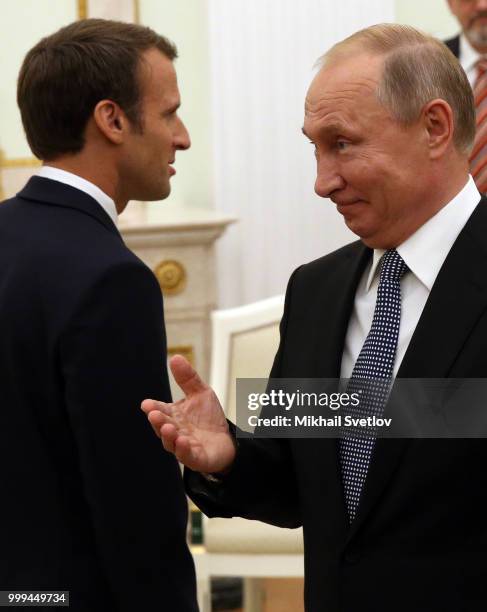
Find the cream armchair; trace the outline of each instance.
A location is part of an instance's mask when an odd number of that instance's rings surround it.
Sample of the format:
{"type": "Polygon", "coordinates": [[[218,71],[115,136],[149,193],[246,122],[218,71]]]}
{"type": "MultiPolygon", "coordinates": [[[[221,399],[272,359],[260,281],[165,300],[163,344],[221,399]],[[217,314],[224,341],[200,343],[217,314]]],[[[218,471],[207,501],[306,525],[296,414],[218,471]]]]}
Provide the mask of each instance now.
{"type": "MultiPolygon", "coordinates": [[[[245,612],[257,612],[260,608],[258,579],[262,577],[303,577],[303,557],[302,530],[289,530],[239,518],[227,519],[209,519],[204,516],[204,552],[195,556],[198,576],[201,612],[210,612],[209,585],[211,576],[243,576],[245,580],[245,612]]],[[[212,315],[212,346],[211,383],[230,419],[234,422],[236,411],[236,394],[235,383],[237,378],[263,378],[268,376],[279,341],[279,323],[283,310],[283,296],[279,296],[234,309],[215,311],[212,315]]]]}

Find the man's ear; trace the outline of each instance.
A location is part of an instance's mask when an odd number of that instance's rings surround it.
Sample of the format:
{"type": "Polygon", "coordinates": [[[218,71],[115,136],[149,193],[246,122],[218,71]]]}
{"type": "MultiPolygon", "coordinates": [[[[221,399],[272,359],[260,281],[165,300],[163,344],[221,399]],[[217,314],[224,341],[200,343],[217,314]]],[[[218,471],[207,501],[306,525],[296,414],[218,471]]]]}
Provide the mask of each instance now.
{"type": "Polygon", "coordinates": [[[450,144],[453,138],[454,124],[453,112],[450,106],[445,100],[439,99],[434,99],[425,105],[422,115],[427,137],[427,143],[429,150],[430,159],[437,159],[442,156],[450,144]]]}
{"type": "Polygon", "coordinates": [[[126,133],[129,128],[129,124],[126,116],[118,104],[110,100],[101,100],[96,106],[94,110],[93,117],[96,125],[100,131],[108,140],[114,144],[122,144],[126,133]]]}

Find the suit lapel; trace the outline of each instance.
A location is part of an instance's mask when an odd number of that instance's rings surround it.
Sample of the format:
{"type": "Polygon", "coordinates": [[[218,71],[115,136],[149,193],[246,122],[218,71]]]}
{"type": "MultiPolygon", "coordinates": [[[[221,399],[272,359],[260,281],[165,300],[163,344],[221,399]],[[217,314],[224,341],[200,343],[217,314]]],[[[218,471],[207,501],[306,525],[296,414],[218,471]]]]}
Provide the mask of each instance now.
{"type": "MultiPolygon", "coordinates": [[[[332,277],[328,278],[324,293],[318,294],[315,300],[315,313],[311,331],[315,336],[314,353],[310,353],[310,362],[305,365],[308,377],[336,379],[340,377],[341,360],[349,321],[354,305],[355,295],[358,284],[373,252],[360,242],[356,242],[355,249],[350,249],[340,262],[335,265],[332,277]]],[[[318,463],[326,467],[321,473],[323,491],[327,492],[327,500],[335,500],[335,514],[331,527],[334,535],[331,541],[335,541],[337,537],[342,540],[346,537],[348,529],[348,520],[344,497],[339,459],[338,439],[329,438],[325,439],[315,438],[295,441],[305,448],[306,455],[310,460],[310,465],[314,465],[319,457],[318,463]]]]}
{"type": "Polygon", "coordinates": [[[483,199],[475,210],[454,244],[439,273],[412,338],[398,374],[402,378],[438,378],[447,377],[467,338],[479,317],[486,307],[487,269],[487,244],[485,240],[485,232],[487,228],[487,203],[483,199]]]}
{"type": "Polygon", "coordinates": [[[121,238],[120,234],[110,217],[100,204],[89,195],[82,191],[64,183],[43,177],[32,176],[25,186],[16,196],[20,198],[41,203],[74,209],[95,219],[104,226],[107,230],[121,238]]]}
{"type": "Polygon", "coordinates": [[[372,251],[360,242],[356,242],[354,251],[350,250],[340,263],[334,270],[334,276],[328,279],[326,286],[326,292],[316,302],[317,307],[316,320],[321,322],[314,331],[316,339],[315,348],[315,354],[312,360],[312,367],[308,370],[316,378],[339,378],[340,372],[342,355],[349,321],[353,310],[356,290],[366,266],[370,259],[372,251]],[[323,325],[324,313],[326,317],[326,324],[323,325]]]}
{"type": "MultiPolygon", "coordinates": [[[[398,378],[447,378],[469,335],[473,332],[476,322],[487,307],[487,244],[485,240],[485,232],[487,228],[487,204],[484,198],[477,207],[455,242],[438,275],[398,372],[398,378]]],[[[377,502],[398,465],[401,458],[409,443],[408,439],[377,439],[358,512],[348,538],[353,536],[377,502]]]]}

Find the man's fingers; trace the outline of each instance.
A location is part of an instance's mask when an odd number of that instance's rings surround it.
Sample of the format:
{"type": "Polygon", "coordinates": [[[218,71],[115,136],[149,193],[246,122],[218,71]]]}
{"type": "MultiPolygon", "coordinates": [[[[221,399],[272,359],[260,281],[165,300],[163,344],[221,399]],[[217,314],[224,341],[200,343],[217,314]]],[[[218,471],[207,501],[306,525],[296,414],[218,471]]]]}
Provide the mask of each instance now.
{"type": "Polygon", "coordinates": [[[171,358],[170,363],[171,370],[176,381],[185,394],[187,396],[206,390],[207,386],[201,379],[194,368],[191,365],[182,355],[176,355],[171,358]]]}
{"type": "Polygon", "coordinates": [[[161,428],[166,424],[171,424],[174,428],[176,425],[174,421],[169,415],[163,413],[158,410],[153,410],[147,414],[148,421],[149,421],[154,431],[158,437],[161,437],[161,428]]]}
{"type": "Polygon", "coordinates": [[[188,437],[184,435],[180,435],[174,425],[170,424],[164,424],[160,431],[160,436],[163,442],[164,448],[168,451],[174,453],[179,462],[191,468],[194,464],[194,459],[190,442],[188,437]]]}
{"type": "Polygon", "coordinates": [[[168,412],[164,409],[169,405],[166,403],[151,399],[145,399],[141,404],[141,408],[147,416],[151,411],[157,411],[168,412]]]}
{"type": "Polygon", "coordinates": [[[168,423],[168,417],[162,413],[157,410],[152,410],[147,416],[148,420],[155,429],[157,427],[158,433],[163,424],[168,423]]]}
{"type": "Polygon", "coordinates": [[[176,427],[170,423],[166,423],[160,427],[160,435],[163,445],[166,450],[170,452],[175,453],[175,443],[178,437],[178,433],[176,427]]]}
{"type": "Polygon", "coordinates": [[[174,453],[179,462],[191,469],[194,468],[194,464],[195,458],[193,455],[193,451],[188,437],[181,435],[176,438],[175,443],[175,449],[174,453]]]}

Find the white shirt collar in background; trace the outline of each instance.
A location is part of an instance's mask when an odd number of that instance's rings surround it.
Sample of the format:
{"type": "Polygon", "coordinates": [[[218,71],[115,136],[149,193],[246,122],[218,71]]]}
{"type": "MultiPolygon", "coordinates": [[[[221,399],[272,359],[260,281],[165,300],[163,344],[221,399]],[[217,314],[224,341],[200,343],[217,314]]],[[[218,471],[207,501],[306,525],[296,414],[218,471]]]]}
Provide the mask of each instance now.
{"type": "Polygon", "coordinates": [[[94,184],[70,172],[56,168],[44,165],[35,174],[35,175],[57,181],[71,186],[87,194],[97,201],[98,203],[110,217],[115,225],[117,226],[118,217],[116,207],[114,201],[106,194],[94,184]]]}
{"type": "MultiPolygon", "coordinates": [[[[456,239],[479,202],[481,197],[471,175],[461,191],[445,206],[396,249],[410,270],[426,288],[430,291],[443,264],[456,239]]],[[[368,292],[378,271],[379,262],[385,251],[380,249],[374,249],[373,258],[365,289],[368,292]]]]}

